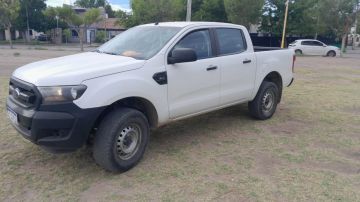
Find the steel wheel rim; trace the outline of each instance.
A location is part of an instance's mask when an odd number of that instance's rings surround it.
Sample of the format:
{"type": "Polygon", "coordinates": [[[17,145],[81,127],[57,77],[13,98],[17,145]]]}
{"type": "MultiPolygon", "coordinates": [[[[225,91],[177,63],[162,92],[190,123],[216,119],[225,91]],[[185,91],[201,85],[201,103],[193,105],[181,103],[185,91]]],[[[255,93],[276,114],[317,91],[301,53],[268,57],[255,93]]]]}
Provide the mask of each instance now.
{"type": "Polygon", "coordinates": [[[128,125],[122,129],[117,137],[116,142],[116,150],[118,157],[122,160],[127,160],[133,157],[137,152],[140,146],[141,142],[141,130],[139,125],[134,123],[128,125]]]}
{"type": "Polygon", "coordinates": [[[273,91],[269,90],[267,91],[266,91],[263,97],[262,102],[262,108],[263,112],[267,113],[271,111],[273,108],[275,101],[275,95],[273,91]]]}

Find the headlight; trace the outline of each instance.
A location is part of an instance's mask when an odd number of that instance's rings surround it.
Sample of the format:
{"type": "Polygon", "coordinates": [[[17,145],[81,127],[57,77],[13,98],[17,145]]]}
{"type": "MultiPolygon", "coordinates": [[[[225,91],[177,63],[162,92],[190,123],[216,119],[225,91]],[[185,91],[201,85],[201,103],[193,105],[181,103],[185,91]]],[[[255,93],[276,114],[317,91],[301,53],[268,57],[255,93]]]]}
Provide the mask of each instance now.
{"type": "Polygon", "coordinates": [[[40,92],[42,96],[42,102],[43,104],[47,104],[63,102],[69,102],[77,99],[81,97],[87,88],[85,85],[80,85],[76,86],[64,86],[44,87],[37,87],[40,92]]]}

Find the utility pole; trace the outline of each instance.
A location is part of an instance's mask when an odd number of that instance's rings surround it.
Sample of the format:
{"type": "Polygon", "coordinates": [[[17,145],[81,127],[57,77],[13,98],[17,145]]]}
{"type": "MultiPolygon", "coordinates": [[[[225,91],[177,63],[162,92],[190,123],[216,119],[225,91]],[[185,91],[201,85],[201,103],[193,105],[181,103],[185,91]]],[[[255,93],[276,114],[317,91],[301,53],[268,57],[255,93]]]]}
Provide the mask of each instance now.
{"type": "Polygon", "coordinates": [[[357,32],[358,16],[359,3],[360,3],[358,0],[357,3],[355,7],[355,21],[354,30],[355,28],[354,33],[352,39],[352,50],[355,50],[357,36],[357,32]]]}
{"type": "Polygon", "coordinates": [[[192,4],[192,0],[187,0],[187,10],[186,21],[191,21],[191,11],[192,13],[191,8],[192,4]]]}
{"type": "Polygon", "coordinates": [[[286,6],[284,21],[283,32],[282,37],[281,48],[284,48],[285,47],[286,31],[287,20],[288,16],[289,0],[287,0],[285,4],[286,6]]]}

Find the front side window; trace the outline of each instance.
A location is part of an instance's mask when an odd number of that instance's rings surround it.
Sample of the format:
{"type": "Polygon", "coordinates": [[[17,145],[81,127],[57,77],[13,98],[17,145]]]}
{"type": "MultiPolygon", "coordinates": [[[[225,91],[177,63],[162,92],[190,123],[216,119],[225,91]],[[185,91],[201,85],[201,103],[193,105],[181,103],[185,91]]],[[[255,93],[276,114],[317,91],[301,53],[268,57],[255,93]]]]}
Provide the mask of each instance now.
{"type": "Polygon", "coordinates": [[[189,48],[193,49],[196,53],[197,55],[197,59],[203,59],[207,58],[212,57],[212,49],[211,44],[210,35],[208,30],[198,30],[200,31],[196,31],[192,32],[179,41],[177,45],[175,45],[174,49],[179,48],[189,48]]]}
{"type": "Polygon", "coordinates": [[[220,55],[224,55],[238,53],[245,51],[247,49],[245,40],[244,39],[242,31],[238,29],[226,28],[217,28],[216,31],[217,39],[218,37],[220,55]]]}
{"type": "Polygon", "coordinates": [[[124,56],[142,60],[148,60],[156,54],[166,45],[168,41],[178,33],[182,29],[178,27],[147,26],[139,26],[128,30],[120,34],[103,45],[96,50],[101,53],[124,56]]]}

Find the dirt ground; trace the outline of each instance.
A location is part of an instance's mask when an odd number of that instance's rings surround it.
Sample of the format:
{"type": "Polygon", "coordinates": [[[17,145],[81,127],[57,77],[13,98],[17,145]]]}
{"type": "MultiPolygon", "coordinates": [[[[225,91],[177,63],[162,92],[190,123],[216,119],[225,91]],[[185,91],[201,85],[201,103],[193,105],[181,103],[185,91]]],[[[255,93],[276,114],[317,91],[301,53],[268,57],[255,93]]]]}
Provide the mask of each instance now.
{"type": "Polygon", "coordinates": [[[296,80],[292,87],[285,89],[283,99],[274,117],[267,121],[256,121],[249,117],[246,105],[241,105],[171,124],[154,131],[144,158],[138,166],[124,174],[113,174],[105,171],[95,164],[92,158],[90,148],[84,148],[74,153],[58,155],[49,154],[21,137],[9,124],[5,111],[5,102],[8,91],[8,79],[14,68],[30,62],[75,53],[72,51],[36,50],[17,49],[0,51],[0,201],[229,201],[360,201],[360,57],[346,58],[298,57],[296,64],[296,80]]]}

